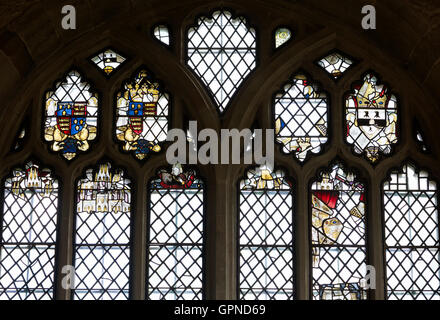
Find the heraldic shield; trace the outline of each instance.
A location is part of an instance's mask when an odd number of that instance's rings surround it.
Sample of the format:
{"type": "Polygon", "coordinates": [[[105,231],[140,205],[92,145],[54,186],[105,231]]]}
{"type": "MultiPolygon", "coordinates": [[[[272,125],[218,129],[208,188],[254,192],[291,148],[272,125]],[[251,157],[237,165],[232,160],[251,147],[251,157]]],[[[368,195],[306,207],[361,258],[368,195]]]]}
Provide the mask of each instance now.
{"type": "Polygon", "coordinates": [[[58,102],[56,115],[57,121],[57,125],[60,131],[68,135],[74,135],[80,132],[84,127],[86,123],[87,111],[87,103],[58,102]]]}
{"type": "Polygon", "coordinates": [[[130,121],[130,126],[134,133],[138,135],[142,133],[143,129],[143,118],[149,116],[156,116],[157,104],[156,102],[138,102],[130,101],[129,104],[128,114],[130,121]]]}

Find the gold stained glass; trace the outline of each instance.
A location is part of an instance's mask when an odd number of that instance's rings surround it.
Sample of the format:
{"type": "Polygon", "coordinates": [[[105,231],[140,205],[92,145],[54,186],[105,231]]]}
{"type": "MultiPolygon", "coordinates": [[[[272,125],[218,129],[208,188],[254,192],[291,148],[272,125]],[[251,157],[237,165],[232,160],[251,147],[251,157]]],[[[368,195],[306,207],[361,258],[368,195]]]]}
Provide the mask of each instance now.
{"type": "Polygon", "coordinates": [[[278,28],[275,33],[275,48],[277,48],[289,41],[291,38],[292,34],[290,30],[286,28],[278,28]]]}
{"type": "Polygon", "coordinates": [[[311,224],[312,244],[311,242],[313,299],[318,300],[353,300],[366,299],[365,284],[363,280],[366,270],[366,236],[365,229],[366,225],[365,212],[365,192],[364,185],[356,180],[354,173],[347,170],[340,162],[333,164],[328,170],[320,172],[318,180],[312,183],[310,203],[311,209],[311,224]]]}
{"type": "Polygon", "coordinates": [[[126,61],[126,58],[111,49],[107,49],[91,59],[95,65],[107,75],[107,76],[113,73],[120,65],[126,61]]]}
{"type": "Polygon", "coordinates": [[[79,72],[73,70],[69,72],[63,80],[55,84],[55,90],[46,92],[45,107],[44,140],[50,143],[50,147],[52,151],[59,152],[66,160],[71,160],[77,156],[78,152],[89,150],[91,141],[95,140],[97,135],[98,111],[98,94],[92,91],[90,84],[85,81],[79,72]]]}
{"type": "Polygon", "coordinates": [[[335,52],[330,54],[323,58],[318,61],[318,65],[320,66],[335,79],[340,78],[346,70],[350,68],[354,62],[344,54],[340,52],[335,52]]]}
{"type": "Polygon", "coordinates": [[[356,154],[364,154],[369,161],[373,163],[378,161],[381,155],[390,155],[394,144],[398,143],[397,130],[397,122],[398,118],[397,99],[391,92],[387,86],[379,83],[378,78],[374,75],[370,73],[363,78],[363,82],[356,84],[353,91],[346,98],[346,141],[353,146],[353,149],[356,154]]]}
{"type": "Polygon", "coordinates": [[[161,150],[160,143],[166,140],[168,131],[169,95],[163,91],[158,82],[153,79],[147,71],[143,69],[135,74],[132,78],[124,83],[122,89],[117,95],[116,116],[116,137],[121,142],[123,151],[132,152],[138,160],[144,160],[150,152],[158,152],[161,150]]]}

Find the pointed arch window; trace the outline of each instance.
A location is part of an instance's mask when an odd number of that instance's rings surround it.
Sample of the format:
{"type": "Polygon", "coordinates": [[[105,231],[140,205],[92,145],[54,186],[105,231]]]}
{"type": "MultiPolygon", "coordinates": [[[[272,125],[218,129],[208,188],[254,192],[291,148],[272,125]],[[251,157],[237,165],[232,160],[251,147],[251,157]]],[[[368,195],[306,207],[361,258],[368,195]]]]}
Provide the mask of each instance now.
{"type": "Polygon", "coordinates": [[[45,100],[44,129],[44,140],[50,144],[50,149],[55,152],[59,152],[65,159],[71,160],[77,156],[78,152],[83,152],[89,150],[91,141],[95,140],[97,135],[98,117],[98,95],[91,88],[90,84],[86,82],[78,71],[73,70],[68,72],[64,79],[56,83],[53,91],[46,92],[45,100]]]}
{"type": "Polygon", "coordinates": [[[379,160],[380,156],[390,156],[393,145],[397,143],[398,139],[397,124],[398,117],[397,98],[386,85],[380,83],[378,77],[371,73],[364,75],[363,82],[356,83],[353,87],[353,92],[347,95],[346,100],[346,140],[348,144],[352,145],[354,152],[359,155],[364,154],[367,159],[373,163],[379,160]]]}
{"type": "Polygon", "coordinates": [[[123,83],[121,91],[117,94],[116,103],[116,137],[122,147],[123,151],[133,153],[136,158],[143,161],[152,152],[159,152],[161,148],[160,144],[166,140],[168,129],[168,119],[170,104],[170,97],[168,93],[164,92],[161,86],[145,68],[144,68],[134,74],[132,78],[123,83]]]}
{"type": "Polygon", "coordinates": [[[412,164],[407,163],[399,170],[392,171],[388,181],[384,182],[383,187],[385,242],[386,283],[386,298],[392,300],[440,300],[440,251],[438,205],[438,185],[430,179],[427,171],[420,170],[412,164]]]}
{"type": "Polygon", "coordinates": [[[328,169],[320,172],[317,180],[312,183],[311,188],[310,208],[311,214],[311,227],[312,241],[311,245],[312,263],[312,295],[314,300],[355,300],[366,299],[366,293],[362,286],[366,271],[366,249],[365,188],[363,184],[358,181],[356,175],[345,168],[342,163],[337,162],[328,169]]]}
{"type": "Polygon", "coordinates": [[[326,94],[318,89],[318,85],[314,83],[303,74],[298,74],[293,77],[292,81],[285,85],[282,91],[276,93],[274,100],[274,114],[276,141],[283,145],[283,152],[288,153],[294,153],[297,159],[302,163],[312,153],[319,153],[328,139],[328,99],[326,94]]]}
{"type": "Polygon", "coordinates": [[[187,40],[187,61],[188,65],[200,78],[209,89],[220,113],[224,112],[229,102],[239,86],[248,75],[256,66],[256,33],[255,29],[248,26],[245,17],[235,17],[228,11],[215,11],[211,17],[202,17],[196,21],[196,26],[188,29],[187,40]]]}
{"type": "Polygon", "coordinates": [[[148,260],[147,269],[147,287],[146,298],[154,300],[200,300],[204,298],[204,236],[205,221],[204,184],[193,169],[184,170],[180,164],[175,164],[170,170],[164,169],[158,170],[158,177],[149,183],[150,198],[148,204],[149,219],[147,251],[148,260]]]}
{"type": "Polygon", "coordinates": [[[17,168],[12,171],[12,175],[6,178],[3,187],[3,203],[0,224],[0,300],[45,300],[54,298],[54,285],[55,251],[57,236],[58,204],[58,180],[53,177],[51,171],[30,161],[22,168],[17,168]]]}
{"type": "Polygon", "coordinates": [[[294,225],[292,184],[281,170],[275,171],[265,166],[247,171],[246,176],[240,183],[239,200],[239,232],[238,236],[239,256],[239,299],[248,300],[283,300],[296,299],[295,287],[294,248],[293,225],[294,225]]]}
{"type": "Polygon", "coordinates": [[[123,300],[129,298],[131,227],[131,182],[125,175],[124,171],[120,169],[112,169],[110,163],[104,163],[95,168],[86,170],[85,176],[78,181],[77,188],[77,195],[75,227],[74,254],[75,279],[72,291],[73,299],[84,300],[123,300]]]}

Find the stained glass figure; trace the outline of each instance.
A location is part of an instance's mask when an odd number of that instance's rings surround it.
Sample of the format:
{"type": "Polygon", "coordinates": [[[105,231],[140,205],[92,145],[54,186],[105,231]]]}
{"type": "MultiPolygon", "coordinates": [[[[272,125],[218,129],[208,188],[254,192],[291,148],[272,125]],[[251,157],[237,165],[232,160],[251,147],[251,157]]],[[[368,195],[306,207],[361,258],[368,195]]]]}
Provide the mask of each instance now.
{"type": "Polygon", "coordinates": [[[366,249],[365,228],[366,224],[365,213],[365,192],[364,185],[358,182],[354,173],[346,170],[341,163],[336,163],[327,171],[320,172],[319,179],[312,184],[310,204],[311,208],[312,258],[313,300],[336,299],[353,300],[366,299],[366,291],[362,289],[365,284],[363,280],[366,274],[366,249]]]}
{"type": "Polygon", "coordinates": [[[159,25],[154,28],[154,35],[157,39],[163,43],[168,46],[170,45],[170,36],[168,27],[164,25],[159,25]]]}
{"type": "Polygon", "coordinates": [[[197,20],[197,26],[193,27],[188,30],[188,44],[187,61],[188,65],[200,78],[209,89],[221,113],[225,110],[227,105],[237,89],[250,72],[256,67],[256,32],[254,28],[248,27],[245,18],[241,17],[233,17],[231,13],[227,11],[215,11],[211,17],[203,17],[197,20]]]}
{"type": "Polygon", "coordinates": [[[347,57],[344,53],[338,52],[334,52],[324,57],[317,62],[320,67],[321,67],[328,73],[336,80],[340,78],[354,63],[352,59],[347,57]]]}
{"type": "Polygon", "coordinates": [[[84,178],[80,179],[77,186],[76,219],[76,227],[74,249],[74,257],[75,277],[73,293],[74,300],[123,300],[129,298],[130,257],[131,203],[131,187],[130,180],[126,178],[124,172],[119,169],[113,170],[109,163],[99,164],[98,169],[88,169],[84,178]]]}
{"type": "Polygon", "coordinates": [[[164,92],[158,82],[156,82],[146,70],[141,70],[135,74],[133,78],[123,84],[122,90],[117,94],[116,121],[116,138],[123,143],[122,150],[129,152],[133,152],[137,159],[142,160],[146,158],[150,152],[158,152],[161,150],[160,143],[166,140],[168,130],[169,94],[164,92]]]}
{"type": "Polygon", "coordinates": [[[291,38],[291,31],[287,28],[278,28],[275,32],[275,48],[277,48],[289,41],[291,38]]]}
{"type": "Polygon", "coordinates": [[[429,178],[428,172],[418,170],[414,165],[407,163],[399,170],[392,171],[388,181],[384,182],[383,187],[384,193],[383,197],[384,205],[386,277],[386,298],[392,300],[440,300],[440,254],[438,204],[438,193],[437,184],[429,178]]]}
{"type": "Polygon", "coordinates": [[[355,85],[353,93],[349,94],[346,98],[346,140],[353,148],[356,154],[365,154],[367,159],[373,163],[379,159],[380,154],[386,155],[390,155],[392,150],[392,145],[398,142],[396,127],[398,115],[396,98],[385,85],[379,83],[377,77],[370,73],[364,77],[364,82],[355,85]]]}
{"type": "Polygon", "coordinates": [[[52,175],[50,170],[41,167],[32,162],[28,162],[24,168],[17,168],[13,170],[12,175],[5,180],[3,191],[3,200],[2,213],[0,221],[1,228],[0,257],[0,300],[43,300],[54,299],[54,284],[55,250],[57,234],[58,194],[58,182],[52,175]]]}
{"type": "Polygon", "coordinates": [[[60,152],[65,159],[70,160],[77,156],[79,151],[85,151],[89,150],[90,146],[89,142],[96,139],[97,133],[98,107],[98,95],[92,91],[90,86],[77,71],[70,71],[64,80],[56,83],[54,91],[49,91],[46,93],[45,104],[44,141],[50,142],[51,151],[60,152]]]}
{"type": "Polygon", "coordinates": [[[204,245],[204,187],[203,183],[192,169],[184,170],[181,165],[177,163],[170,170],[162,169],[158,171],[158,177],[150,183],[150,200],[148,204],[149,212],[149,226],[147,280],[147,298],[154,300],[203,300],[204,263],[203,259],[204,245]]]}
{"type": "Polygon", "coordinates": [[[246,176],[240,183],[239,205],[240,210],[239,217],[239,299],[246,300],[286,300],[295,299],[296,294],[295,289],[294,252],[293,223],[293,197],[292,184],[281,170],[275,171],[265,166],[247,171],[246,176]]]}
{"type": "Polygon", "coordinates": [[[94,64],[108,76],[112,74],[120,65],[126,61],[126,58],[121,55],[113,50],[112,49],[108,49],[93,57],[91,60],[94,64]]]}
{"type": "Polygon", "coordinates": [[[275,95],[274,102],[275,129],[276,141],[283,145],[283,152],[288,153],[294,153],[296,158],[300,161],[304,161],[309,153],[320,153],[322,146],[328,139],[328,102],[327,95],[319,90],[317,85],[305,76],[300,74],[293,77],[292,81],[284,86],[283,90],[275,95]]]}

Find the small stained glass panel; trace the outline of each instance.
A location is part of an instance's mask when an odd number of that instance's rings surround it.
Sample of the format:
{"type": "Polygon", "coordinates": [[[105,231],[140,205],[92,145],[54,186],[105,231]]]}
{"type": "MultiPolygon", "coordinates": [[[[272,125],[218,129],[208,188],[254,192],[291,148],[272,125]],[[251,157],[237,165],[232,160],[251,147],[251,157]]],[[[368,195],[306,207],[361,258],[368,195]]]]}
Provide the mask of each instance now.
{"type": "Polygon", "coordinates": [[[203,299],[204,264],[203,260],[204,242],[204,196],[203,183],[197,176],[195,171],[191,169],[185,171],[180,164],[175,164],[170,170],[162,169],[158,171],[158,178],[150,182],[149,223],[147,286],[147,299],[156,300],[199,300],[203,299]]]}
{"type": "Polygon", "coordinates": [[[438,203],[437,185],[434,181],[430,180],[426,171],[417,171],[416,167],[406,163],[400,171],[392,171],[389,180],[384,183],[384,199],[385,243],[387,289],[387,300],[440,300],[440,253],[439,230],[438,203]]]}
{"type": "Polygon", "coordinates": [[[398,118],[397,99],[384,84],[380,84],[377,77],[370,73],[364,77],[363,81],[354,85],[354,90],[346,98],[346,140],[348,144],[352,145],[354,152],[359,155],[364,154],[369,161],[373,163],[377,162],[381,155],[390,155],[394,144],[398,142],[397,122],[398,118]]]}
{"type": "Polygon", "coordinates": [[[126,58],[111,49],[108,49],[100,53],[91,59],[94,64],[108,76],[114,72],[122,63],[126,61],[126,58]]]}
{"type": "Polygon", "coordinates": [[[291,300],[295,298],[295,282],[293,236],[293,206],[292,185],[281,170],[275,171],[265,166],[247,170],[246,176],[240,183],[239,206],[240,206],[239,223],[239,298],[243,300],[291,300]]]}
{"type": "Polygon", "coordinates": [[[98,113],[98,97],[97,93],[93,92],[90,86],[77,71],[70,71],[63,80],[55,84],[55,90],[46,92],[45,107],[44,138],[50,145],[51,151],[58,152],[66,159],[71,160],[76,157],[79,151],[87,151],[90,147],[90,141],[95,140],[97,135],[98,113]]]}
{"type": "Polygon", "coordinates": [[[53,299],[54,285],[55,249],[57,234],[58,188],[58,181],[52,177],[51,171],[40,167],[32,162],[28,162],[25,167],[13,170],[12,176],[5,179],[3,208],[0,223],[2,227],[0,247],[0,300],[44,300],[53,299]]]}
{"type": "Polygon", "coordinates": [[[284,44],[290,40],[292,35],[290,30],[286,28],[278,28],[275,33],[275,48],[277,48],[284,44]]]}
{"type": "Polygon", "coordinates": [[[197,20],[197,27],[193,27],[188,30],[188,44],[187,61],[188,65],[200,78],[209,89],[221,113],[223,112],[237,89],[248,75],[256,66],[256,29],[248,27],[245,17],[233,17],[231,13],[227,11],[215,11],[211,17],[203,17],[197,20]]]}
{"type": "Polygon", "coordinates": [[[291,82],[285,85],[283,90],[275,95],[274,102],[275,127],[276,141],[282,144],[284,153],[294,153],[296,158],[301,162],[305,160],[309,153],[320,153],[322,146],[328,139],[328,102],[327,95],[319,90],[317,85],[308,79],[303,75],[295,75],[291,82]]]}
{"type": "Polygon", "coordinates": [[[344,73],[348,69],[352,66],[354,62],[350,58],[346,57],[343,53],[336,52],[331,54],[330,54],[323,58],[318,61],[318,65],[320,66],[335,79],[339,79],[344,73]]]}
{"type": "Polygon", "coordinates": [[[159,25],[154,28],[154,35],[157,39],[163,43],[168,46],[170,45],[170,36],[168,27],[164,25],[159,25]]]}
{"type": "Polygon", "coordinates": [[[160,143],[166,140],[168,131],[168,121],[170,98],[169,94],[163,91],[158,82],[151,77],[150,73],[143,69],[135,74],[133,77],[124,83],[121,91],[117,94],[116,117],[116,138],[120,141],[123,151],[132,152],[138,160],[144,160],[151,152],[158,152],[161,150],[160,143]]]}
{"type": "Polygon", "coordinates": [[[73,290],[74,299],[81,300],[124,300],[129,298],[130,257],[131,193],[130,181],[124,175],[123,170],[112,170],[110,163],[99,164],[98,169],[88,169],[84,178],[79,180],[77,188],[75,245],[74,246],[75,286],[73,290]]]}
{"type": "Polygon", "coordinates": [[[320,172],[320,179],[312,183],[310,204],[311,208],[312,258],[313,300],[333,300],[337,299],[348,300],[366,299],[366,292],[363,288],[364,282],[362,281],[366,274],[366,249],[365,190],[363,185],[357,181],[354,173],[347,171],[341,163],[336,163],[327,171],[320,172]]]}

